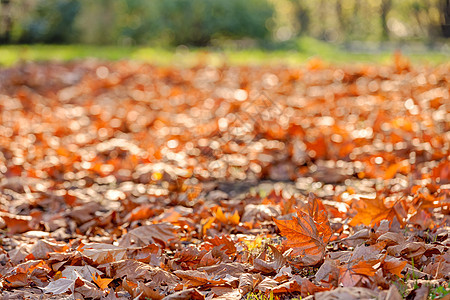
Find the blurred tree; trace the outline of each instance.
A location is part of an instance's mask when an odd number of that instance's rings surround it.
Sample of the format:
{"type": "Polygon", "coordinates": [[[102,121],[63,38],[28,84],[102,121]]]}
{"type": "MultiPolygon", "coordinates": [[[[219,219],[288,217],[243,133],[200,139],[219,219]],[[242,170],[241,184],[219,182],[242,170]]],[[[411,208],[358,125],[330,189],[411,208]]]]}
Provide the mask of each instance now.
{"type": "Polygon", "coordinates": [[[39,0],[36,6],[32,18],[23,25],[23,32],[19,41],[26,43],[35,43],[39,42],[48,43],[66,43],[76,41],[76,31],[74,27],[74,22],[80,9],[80,4],[79,0],[39,0]]]}
{"type": "Polygon", "coordinates": [[[294,10],[294,15],[295,13],[296,20],[299,25],[299,35],[307,35],[310,31],[310,27],[311,11],[307,4],[305,0],[291,0],[294,10]]]}
{"type": "Polygon", "coordinates": [[[392,6],[392,0],[382,0],[380,8],[381,8],[380,14],[380,18],[382,29],[382,40],[388,40],[389,38],[389,29],[387,25],[387,17],[390,10],[392,6]]]}
{"type": "Polygon", "coordinates": [[[248,39],[256,41],[276,39],[285,42],[299,35],[338,42],[391,40],[398,41],[411,39],[432,42],[446,35],[450,36],[450,25],[449,0],[283,0],[153,0],[14,0],[0,0],[0,42],[5,43],[15,42],[30,43],[79,43],[133,45],[138,44],[165,45],[178,45],[182,44],[200,46],[219,44],[224,40],[248,39]]]}
{"type": "Polygon", "coordinates": [[[99,0],[94,1],[90,0],[80,0],[81,7],[74,26],[78,31],[83,33],[78,36],[78,40],[83,43],[94,44],[115,44],[119,35],[119,24],[117,24],[119,17],[126,14],[120,10],[123,8],[119,5],[121,1],[99,0]]]}
{"type": "Polygon", "coordinates": [[[244,1],[238,0],[172,0],[170,1],[161,1],[159,11],[161,18],[162,25],[166,30],[162,33],[170,36],[171,44],[187,44],[197,46],[204,46],[209,44],[213,38],[223,38],[221,37],[236,39],[247,37],[258,39],[263,39],[269,37],[269,31],[266,26],[266,22],[273,16],[274,11],[270,4],[265,0],[248,0],[244,1]]]}
{"type": "Polygon", "coordinates": [[[442,0],[441,3],[441,16],[442,32],[444,37],[450,37],[450,0],[442,0]]]}
{"type": "Polygon", "coordinates": [[[348,31],[349,23],[345,13],[344,12],[342,0],[336,0],[336,3],[335,8],[338,21],[339,25],[339,29],[341,33],[347,32],[348,31]]]}
{"type": "Polygon", "coordinates": [[[144,44],[155,39],[162,30],[163,30],[160,18],[158,1],[138,0],[125,0],[119,10],[124,13],[119,15],[117,22],[118,22],[119,32],[120,36],[119,41],[120,44],[144,44]]]}
{"type": "Polygon", "coordinates": [[[0,43],[7,43],[11,42],[12,19],[11,14],[11,5],[10,0],[2,0],[0,1],[1,13],[1,21],[0,19],[1,24],[0,39],[0,43]]]}

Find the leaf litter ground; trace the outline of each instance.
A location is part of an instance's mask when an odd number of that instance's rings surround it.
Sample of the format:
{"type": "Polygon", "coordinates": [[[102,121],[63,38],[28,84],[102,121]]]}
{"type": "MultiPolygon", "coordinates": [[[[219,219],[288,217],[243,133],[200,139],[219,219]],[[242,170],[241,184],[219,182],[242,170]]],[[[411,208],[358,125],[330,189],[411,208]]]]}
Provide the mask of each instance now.
{"type": "Polygon", "coordinates": [[[330,67],[313,58],[305,67],[198,66],[190,68],[162,67],[128,61],[114,62],[82,61],[70,63],[31,63],[0,71],[0,171],[2,175],[0,189],[0,295],[5,299],[247,299],[275,298],[358,299],[364,298],[399,299],[448,298],[450,266],[449,245],[450,181],[449,140],[450,66],[414,67],[403,57],[397,55],[392,65],[330,67]]]}

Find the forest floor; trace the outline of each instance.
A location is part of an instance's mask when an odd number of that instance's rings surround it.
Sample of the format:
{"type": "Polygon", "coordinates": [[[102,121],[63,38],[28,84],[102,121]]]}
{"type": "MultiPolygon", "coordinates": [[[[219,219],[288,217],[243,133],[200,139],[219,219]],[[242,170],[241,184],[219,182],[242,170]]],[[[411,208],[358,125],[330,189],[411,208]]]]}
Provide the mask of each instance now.
{"type": "Polygon", "coordinates": [[[3,299],[371,299],[450,299],[450,293],[450,65],[416,66],[397,54],[389,64],[333,66],[314,57],[301,66],[208,64],[200,59],[194,66],[155,65],[143,62],[82,60],[70,62],[24,63],[0,70],[0,295],[3,299]]]}

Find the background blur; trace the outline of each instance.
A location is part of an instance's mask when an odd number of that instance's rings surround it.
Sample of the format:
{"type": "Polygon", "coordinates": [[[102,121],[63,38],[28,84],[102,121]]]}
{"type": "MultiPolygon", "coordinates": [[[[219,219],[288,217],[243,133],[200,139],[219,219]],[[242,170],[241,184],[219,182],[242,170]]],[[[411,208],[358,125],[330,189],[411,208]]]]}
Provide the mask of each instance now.
{"type": "Polygon", "coordinates": [[[298,48],[301,37],[308,37],[329,42],[342,44],[351,47],[364,47],[406,43],[417,43],[433,49],[446,46],[450,32],[450,15],[449,0],[225,0],[40,0],[0,0],[0,44],[27,43],[121,45],[175,46],[179,45],[233,47],[298,48]]]}

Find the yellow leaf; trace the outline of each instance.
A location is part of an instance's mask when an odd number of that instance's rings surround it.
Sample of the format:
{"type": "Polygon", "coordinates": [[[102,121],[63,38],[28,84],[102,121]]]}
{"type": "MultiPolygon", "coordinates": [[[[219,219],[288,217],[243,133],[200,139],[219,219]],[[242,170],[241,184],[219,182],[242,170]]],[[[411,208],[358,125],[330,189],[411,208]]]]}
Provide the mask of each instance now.
{"type": "Polygon", "coordinates": [[[244,242],[247,246],[249,251],[251,251],[260,247],[261,247],[262,243],[262,237],[258,235],[255,239],[250,241],[246,240],[244,240],[244,242]]]}
{"type": "Polygon", "coordinates": [[[58,273],[57,271],[53,277],[54,281],[55,280],[59,279],[63,277],[62,274],[61,270],[60,272],[59,270],[58,273]]]}
{"type": "Polygon", "coordinates": [[[227,223],[227,219],[221,208],[222,207],[218,207],[216,211],[215,218],[216,216],[216,219],[223,223],[227,223]]]}
{"type": "Polygon", "coordinates": [[[228,220],[230,224],[234,225],[238,225],[240,220],[240,217],[237,211],[235,211],[233,215],[230,217],[228,217],[228,220]]]}
{"type": "Polygon", "coordinates": [[[215,217],[210,217],[210,218],[202,220],[201,223],[202,227],[201,228],[201,232],[202,236],[204,236],[206,235],[206,231],[211,228],[213,224],[216,219],[215,217]]]}

